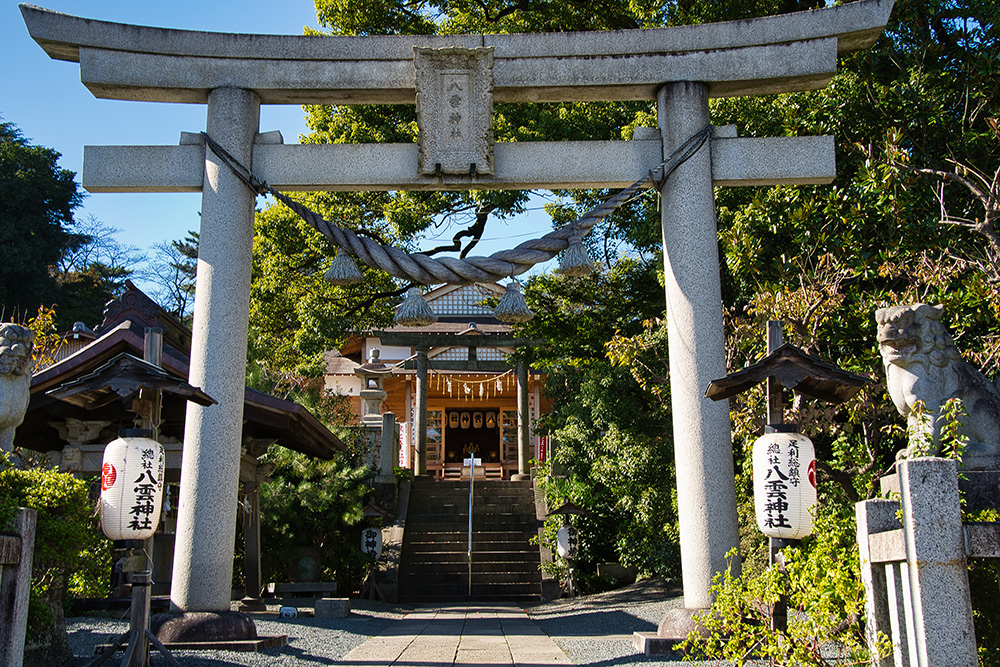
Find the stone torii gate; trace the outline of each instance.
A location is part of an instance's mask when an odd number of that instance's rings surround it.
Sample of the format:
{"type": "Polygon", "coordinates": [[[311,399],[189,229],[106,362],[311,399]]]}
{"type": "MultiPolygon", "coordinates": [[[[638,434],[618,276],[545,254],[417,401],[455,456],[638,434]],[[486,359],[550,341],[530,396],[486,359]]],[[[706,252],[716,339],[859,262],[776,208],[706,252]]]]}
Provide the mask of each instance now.
{"type": "MultiPolygon", "coordinates": [[[[816,89],[825,86],[836,71],[838,54],[871,46],[888,20],[892,0],[866,0],[830,8],[737,22],[634,31],[543,34],[337,37],[222,34],[144,27],[83,19],[23,4],[21,10],[31,36],[54,59],[79,62],[82,81],[98,98],[207,104],[207,134],[277,190],[405,190],[622,188],[641,178],[709,122],[708,98],[816,89]],[[658,128],[641,129],[632,141],[493,143],[491,132],[466,145],[449,125],[454,115],[421,120],[421,144],[283,145],[279,133],[259,133],[259,104],[415,104],[423,94],[433,99],[456,82],[481,82],[482,62],[464,67],[438,62],[433,85],[418,84],[421,57],[434,61],[436,53],[489,53],[492,101],[514,102],[656,100],[658,128]]],[[[190,382],[218,399],[218,406],[188,408],[171,601],[181,611],[229,610],[247,333],[254,195],[195,135],[182,134],[179,146],[87,146],[84,155],[83,186],[91,192],[203,192],[190,382]]],[[[712,575],[726,568],[725,554],[738,544],[729,409],[703,397],[710,380],[726,375],[713,186],[829,183],[836,175],[833,137],[741,138],[730,128],[717,128],[710,141],[678,168],[661,189],[667,315],[685,607],[707,608],[712,575]]],[[[483,135],[482,104],[488,119],[492,102],[484,94],[460,100],[458,133],[483,135]]],[[[425,97],[421,115],[435,108],[425,97]]]]}

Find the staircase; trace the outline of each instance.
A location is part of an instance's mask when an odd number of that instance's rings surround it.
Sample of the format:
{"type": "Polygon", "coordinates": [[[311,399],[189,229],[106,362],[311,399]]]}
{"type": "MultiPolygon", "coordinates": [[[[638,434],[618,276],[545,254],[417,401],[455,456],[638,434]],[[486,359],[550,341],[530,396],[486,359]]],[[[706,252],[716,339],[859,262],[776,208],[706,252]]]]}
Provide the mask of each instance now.
{"type": "Polygon", "coordinates": [[[531,481],[475,480],[471,597],[469,591],[468,536],[469,481],[437,481],[417,478],[413,482],[408,506],[399,578],[399,601],[404,602],[438,602],[476,600],[491,601],[539,601],[541,594],[541,580],[539,548],[528,540],[538,533],[531,481]]]}

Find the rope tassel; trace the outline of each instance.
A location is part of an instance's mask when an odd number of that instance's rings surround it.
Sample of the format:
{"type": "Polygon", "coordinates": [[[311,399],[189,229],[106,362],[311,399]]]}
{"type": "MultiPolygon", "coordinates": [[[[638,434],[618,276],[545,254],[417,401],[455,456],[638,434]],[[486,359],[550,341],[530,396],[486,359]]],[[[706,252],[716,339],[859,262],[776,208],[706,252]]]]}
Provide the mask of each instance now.
{"type": "Polygon", "coordinates": [[[438,318],[424,299],[421,290],[416,287],[412,287],[407,292],[406,298],[397,310],[394,320],[397,325],[419,327],[428,326],[436,322],[438,318]]]}
{"type": "Polygon", "coordinates": [[[519,283],[512,279],[506,286],[506,291],[494,310],[494,315],[499,322],[508,323],[523,323],[528,321],[533,318],[534,314],[529,308],[521,292],[519,283]]]}
{"type": "Polygon", "coordinates": [[[363,276],[352,257],[343,251],[338,251],[332,262],[330,267],[324,275],[325,280],[334,285],[354,285],[363,282],[363,276]]]}
{"type": "Polygon", "coordinates": [[[571,244],[563,254],[560,261],[560,265],[556,272],[563,275],[574,277],[579,277],[588,275],[593,272],[595,268],[586,249],[580,241],[571,244]]]}

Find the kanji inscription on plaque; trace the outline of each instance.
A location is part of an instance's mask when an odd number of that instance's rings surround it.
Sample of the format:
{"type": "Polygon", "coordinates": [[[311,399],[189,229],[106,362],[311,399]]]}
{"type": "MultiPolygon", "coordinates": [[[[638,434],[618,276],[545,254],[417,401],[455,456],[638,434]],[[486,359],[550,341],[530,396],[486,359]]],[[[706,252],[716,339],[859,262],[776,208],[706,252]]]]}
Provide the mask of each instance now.
{"type": "Polygon", "coordinates": [[[492,91],[493,48],[429,48],[413,47],[416,76],[419,158],[419,171],[424,174],[493,174],[492,91]]]}

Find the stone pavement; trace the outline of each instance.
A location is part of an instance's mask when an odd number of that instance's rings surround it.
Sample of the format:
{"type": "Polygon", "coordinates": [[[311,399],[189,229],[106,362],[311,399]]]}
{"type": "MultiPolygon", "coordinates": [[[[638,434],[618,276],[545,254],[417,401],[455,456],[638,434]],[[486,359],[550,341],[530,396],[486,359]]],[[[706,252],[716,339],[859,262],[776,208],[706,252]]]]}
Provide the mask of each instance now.
{"type": "Polygon", "coordinates": [[[512,604],[477,604],[421,607],[393,624],[381,635],[373,638],[345,655],[339,664],[370,667],[387,666],[401,667],[429,665],[570,665],[571,661],[555,642],[542,632],[523,610],[512,604]]]}

